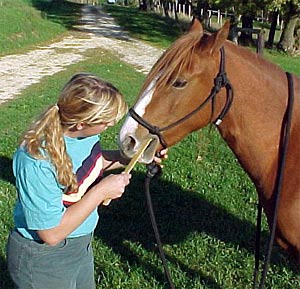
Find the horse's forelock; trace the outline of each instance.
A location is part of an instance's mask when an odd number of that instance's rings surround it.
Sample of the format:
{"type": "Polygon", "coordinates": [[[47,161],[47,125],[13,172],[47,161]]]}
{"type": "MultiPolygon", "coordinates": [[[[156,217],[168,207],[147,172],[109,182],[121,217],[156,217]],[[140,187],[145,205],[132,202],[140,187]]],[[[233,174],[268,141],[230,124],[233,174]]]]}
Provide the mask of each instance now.
{"type": "Polygon", "coordinates": [[[147,77],[141,91],[144,91],[149,85],[157,76],[157,75],[161,74],[157,82],[157,87],[159,88],[167,86],[172,84],[171,80],[175,80],[180,73],[184,71],[188,71],[191,67],[192,61],[197,44],[200,43],[203,34],[198,32],[192,31],[182,36],[173,43],[164,53],[155,64],[147,77]]]}

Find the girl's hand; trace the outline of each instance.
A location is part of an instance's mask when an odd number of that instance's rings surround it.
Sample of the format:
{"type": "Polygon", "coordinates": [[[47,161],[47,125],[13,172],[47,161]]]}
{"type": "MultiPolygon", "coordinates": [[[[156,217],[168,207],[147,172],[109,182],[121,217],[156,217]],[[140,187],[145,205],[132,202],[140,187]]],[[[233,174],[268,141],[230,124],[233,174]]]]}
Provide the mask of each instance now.
{"type": "Polygon", "coordinates": [[[120,198],[123,194],[125,190],[125,188],[130,182],[131,174],[123,173],[119,174],[111,174],[102,179],[96,186],[97,188],[98,186],[100,191],[101,189],[101,195],[103,199],[103,200],[120,198]]]}
{"type": "Polygon", "coordinates": [[[167,159],[168,157],[168,149],[164,149],[159,152],[159,156],[155,156],[153,160],[154,162],[158,164],[162,167],[164,167],[161,164],[163,160],[167,159]]]}

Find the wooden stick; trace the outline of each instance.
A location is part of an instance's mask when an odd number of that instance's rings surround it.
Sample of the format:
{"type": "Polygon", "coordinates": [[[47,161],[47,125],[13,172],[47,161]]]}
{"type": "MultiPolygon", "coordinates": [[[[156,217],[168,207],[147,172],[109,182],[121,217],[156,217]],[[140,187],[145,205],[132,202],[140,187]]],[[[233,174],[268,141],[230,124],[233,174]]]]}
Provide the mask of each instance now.
{"type": "MultiPolygon", "coordinates": [[[[152,140],[153,139],[148,139],[144,141],[137,152],[133,157],[129,163],[126,167],[124,171],[124,172],[129,174],[134,167],[136,163],[137,163],[141,156],[152,140]]],[[[103,205],[108,206],[111,201],[111,199],[108,199],[103,202],[103,205]]]]}

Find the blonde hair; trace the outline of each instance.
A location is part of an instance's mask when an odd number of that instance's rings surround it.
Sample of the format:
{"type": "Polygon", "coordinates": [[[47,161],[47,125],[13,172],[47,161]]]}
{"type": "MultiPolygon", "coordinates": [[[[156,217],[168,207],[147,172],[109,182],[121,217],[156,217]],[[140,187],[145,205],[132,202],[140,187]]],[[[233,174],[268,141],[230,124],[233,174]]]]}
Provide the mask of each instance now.
{"type": "Polygon", "coordinates": [[[123,96],[111,83],[101,79],[94,75],[85,73],[81,73],[73,76],[69,82],[64,87],[59,97],[57,104],[51,106],[46,109],[24,134],[22,144],[30,155],[37,159],[48,159],[54,166],[56,170],[58,182],[65,187],[65,191],[77,192],[78,188],[76,177],[73,172],[72,162],[66,151],[64,139],[64,131],[70,129],[75,128],[78,123],[82,123],[91,126],[103,123],[118,122],[126,113],[128,108],[123,96]]]}

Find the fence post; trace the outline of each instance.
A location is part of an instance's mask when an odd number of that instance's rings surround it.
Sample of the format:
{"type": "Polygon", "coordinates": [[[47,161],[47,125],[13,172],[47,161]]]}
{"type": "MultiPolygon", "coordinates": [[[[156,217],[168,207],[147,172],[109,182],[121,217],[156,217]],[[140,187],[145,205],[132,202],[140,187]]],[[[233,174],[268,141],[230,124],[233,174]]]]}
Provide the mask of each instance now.
{"type": "Polygon", "coordinates": [[[260,55],[264,54],[263,53],[264,46],[265,42],[264,37],[264,31],[262,28],[259,33],[257,35],[257,47],[256,52],[260,55]]]}

